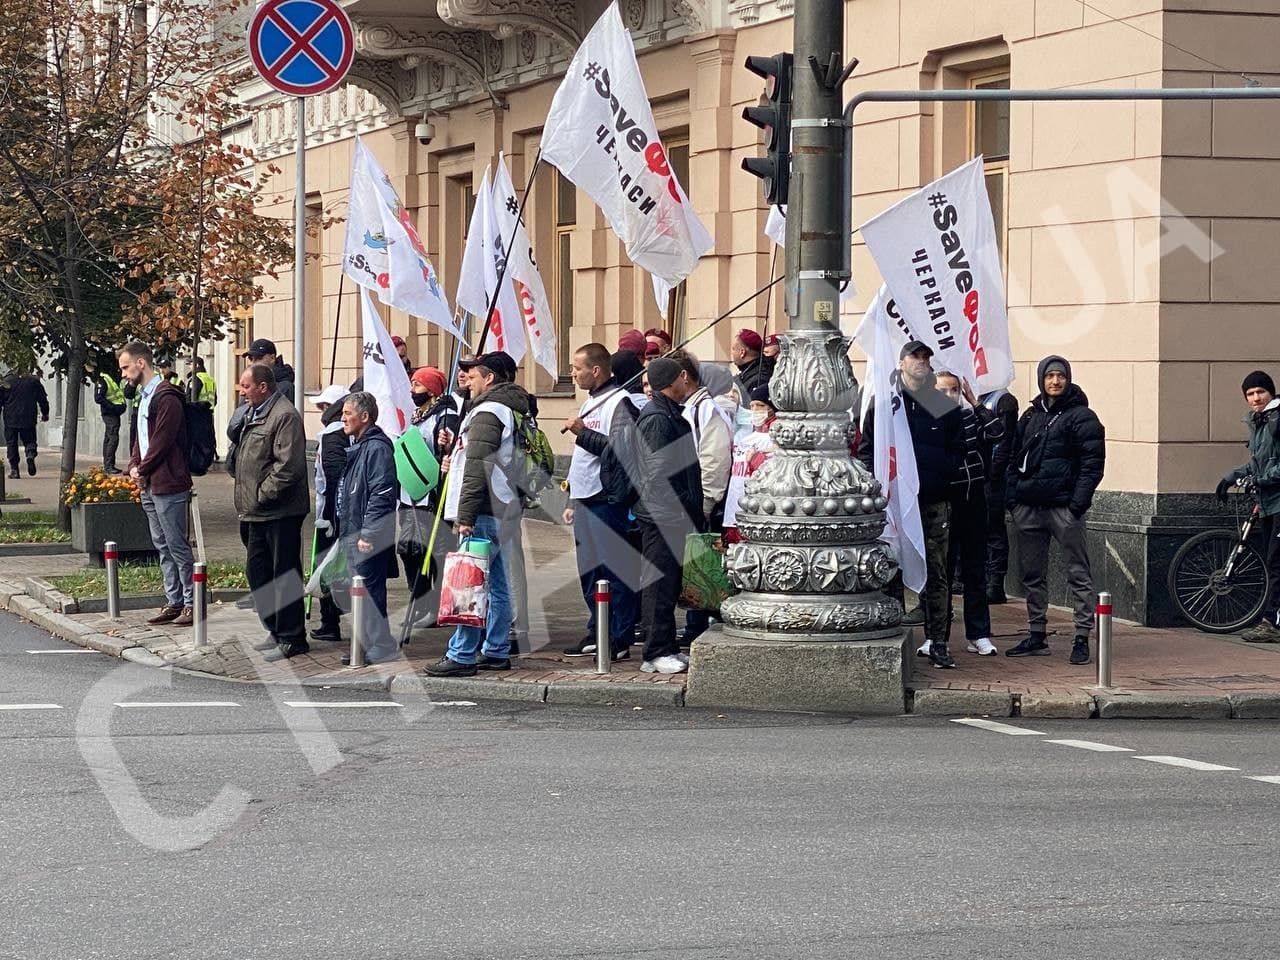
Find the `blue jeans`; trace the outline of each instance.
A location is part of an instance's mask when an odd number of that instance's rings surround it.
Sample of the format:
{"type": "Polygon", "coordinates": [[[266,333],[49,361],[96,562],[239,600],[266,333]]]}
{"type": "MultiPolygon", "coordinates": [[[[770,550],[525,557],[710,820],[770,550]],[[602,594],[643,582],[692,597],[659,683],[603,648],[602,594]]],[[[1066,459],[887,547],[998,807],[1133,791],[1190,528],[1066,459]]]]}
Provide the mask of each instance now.
{"type": "Polygon", "coordinates": [[[628,648],[634,641],[634,631],[637,618],[637,600],[630,584],[635,578],[631,571],[638,567],[638,559],[628,539],[629,513],[625,506],[602,503],[576,503],[573,524],[578,569],[583,596],[589,612],[587,632],[594,642],[596,631],[595,583],[599,579],[608,579],[611,588],[610,633],[611,644],[614,651],[628,648]]]}
{"type": "Polygon", "coordinates": [[[504,529],[507,524],[493,516],[481,514],[477,517],[472,536],[490,540],[488,579],[489,602],[486,628],[458,626],[450,640],[447,652],[448,658],[458,663],[470,665],[476,663],[480,655],[504,660],[510,656],[510,634],[513,618],[506,554],[511,547],[511,537],[504,529]]]}
{"type": "Polygon", "coordinates": [[[159,555],[167,606],[193,606],[193,557],[188,538],[187,508],[190,494],[186,492],[171,494],[156,494],[144,489],[141,495],[141,503],[149,524],[151,539],[159,555]]]}

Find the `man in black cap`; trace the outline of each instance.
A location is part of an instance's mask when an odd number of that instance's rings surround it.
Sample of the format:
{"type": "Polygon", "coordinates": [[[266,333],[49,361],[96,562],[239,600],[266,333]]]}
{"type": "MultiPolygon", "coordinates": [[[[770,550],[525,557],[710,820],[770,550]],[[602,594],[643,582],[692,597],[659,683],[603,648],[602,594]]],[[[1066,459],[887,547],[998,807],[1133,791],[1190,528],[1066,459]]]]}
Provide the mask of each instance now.
{"type": "Polygon", "coordinates": [[[1105,431],[1096,414],[1089,408],[1086,393],[1071,381],[1071,366],[1064,357],[1050,355],[1038,365],[1038,383],[1041,391],[1018,422],[1006,484],[1006,497],[1018,539],[1021,578],[1027,602],[1029,634],[1005,654],[1009,656],[1047,656],[1047,578],[1049,543],[1056,540],[1065,555],[1068,583],[1073,596],[1075,636],[1069,662],[1081,665],[1089,662],[1089,639],[1093,624],[1095,608],[1084,518],[1103,476],[1105,464],[1105,431]]]}
{"type": "Polygon", "coordinates": [[[632,510],[639,524],[642,556],[640,611],[645,644],[641,671],[674,674],[687,670],[687,659],[679,652],[674,613],[680,589],[684,546],[687,535],[704,528],[701,471],[691,426],[683,417],[682,405],[698,388],[679,363],[670,358],[659,357],[648,364],[647,375],[653,396],[637,418],[636,501],[632,510]]]}
{"type": "Polygon", "coordinates": [[[1276,519],[1280,514],[1280,424],[1280,404],[1273,379],[1264,371],[1254,371],[1243,380],[1242,389],[1248,410],[1244,418],[1249,434],[1250,459],[1248,463],[1229,472],[1218,484],[1216,494],[1225,504],[1230,487],[1252,480],[1261,509],[1263,538],[1266,544],[1265,562],[1270,576],[1269,593],[1259,622],[1240,634],[1249,643],[1280,643],[1280,526],[1276,519]]]}
{"type": "MultiPolygon", "coordinates": [[[[925,547],[926,581],[922,597],[925,639],[917,652],[942,669],[956,666],[949,653],[950,573],[948,567],[950,524],[950,501],[953,482],[960,476],[965,460],[964,424],[959,407],[938,389],[931,365],[932,349],[921,341],[911,341],[901,349],[898,375],[918,472],[918,499],[925,547]]],[[[874,420],[876,412],[873,403],[868,412],[858,456],[867,469],[874,471],[874,420]]]]}
{"type": "Polygon", "coordinates": [[[445,656],[425,670],[429,675],[440,677],[475,676],[478,670],[509,671],[513,615],[509,567],[516,540],[512,526],[520,523],[522,512],[521,494],[513,478],[514,472],[516,418],[530,414],[530,395],[514,382],[517,366],[507,352],[495,351],[458,364],[467,374],[472,407],[461,424],[452,454],[443,465],[449,474],[443,515],[460,539],[473,538],[488,540],[488,608],[485,628],[457,626],[445,656]]]}
{"type": "Polygon", "coordinates": [[[273,341],[259,338],[253,341],[248,349],[242,356],[252,363],[262,363],[271,367],[276,381],[277,391],[282,394],[293,404],[295,399],[295,375],[293,367],[283,362],[273,341]]]}

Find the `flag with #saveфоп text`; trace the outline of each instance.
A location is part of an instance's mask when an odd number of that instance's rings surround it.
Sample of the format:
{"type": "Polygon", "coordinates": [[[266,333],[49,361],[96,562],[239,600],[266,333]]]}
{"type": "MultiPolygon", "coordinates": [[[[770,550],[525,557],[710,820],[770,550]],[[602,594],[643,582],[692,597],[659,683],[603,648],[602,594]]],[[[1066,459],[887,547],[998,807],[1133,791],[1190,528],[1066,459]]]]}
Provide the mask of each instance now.
{"type": "Polygon", "coordinates": [[[605,10],[577,51],[552,102],[541,143],[541,156],[592,197],[625,247],[630,260],[653,275],[662,310],[667,306],[660,293],[683,282],[714,243],[678,182],[659,137],[635,55],[635,48],[615,2],[605,10]]]}
{"type": "Polygon", "coordinates": [[[482,337],[485,352],[500,350],[508,353],[518,365],[526,353],[526,335],[509,269],[499,291],[498,279],[502,271],[504,238],[493,208],[493,194],[490,168],[486,169],[480,188],[475,197],[475,205],[466,240],[457,296],[459,306],[474,316],[484,318],[491,302],[494,306],[488,317],[487,332],[482,337]]]}
{"type": "Polygon", "coordinates": [[[361,290],[362,312],[363,389],[375,397],[379,408],[378,425],[391,437],[398,437],[406,430],[415,407],[413,402],[409,377],[400,361],[395,347],[367,290],[361,290]]]}
{"type": "Polygon", "coordinates": [[[978,157],[894,205],[860,227],[860,232],[881,273],[901,323],[909,330],[908,338],[923,341],[935,351],[935,369],[945,369],[966,379],[979,396],[1008,386],[1014,378],[1001,261],[983,175],[982,157],[978,157]]]}
{"type": "Polygon", "coordinates": [[[524,223],[520,220],[520,204],[503,156],[500,152],[492,187],[492,210],[499,224],[501,243],[506,245],[507,265],[506,282],[512,285],[529,348],[536,362],[554,378],[558,377],[557,342],[554,318],[544,285],[533,257],[532,249],[524,223]]]}

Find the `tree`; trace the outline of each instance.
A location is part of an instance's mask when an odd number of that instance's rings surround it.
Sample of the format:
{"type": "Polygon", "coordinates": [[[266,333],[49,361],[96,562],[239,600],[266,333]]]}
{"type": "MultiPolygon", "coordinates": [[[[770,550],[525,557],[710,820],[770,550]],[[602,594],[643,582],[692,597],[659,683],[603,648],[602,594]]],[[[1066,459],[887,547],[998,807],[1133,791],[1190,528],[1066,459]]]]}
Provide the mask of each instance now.
{"type": "MultiPolygon", "coordinates": [[[[252,303],[260,294],[256,279],[290,260],[289,225],[257,215],[267,172],[253,174],[254,157],[223,135],[244,112],[233,96],[237,78],[223,71],[232,39],[220,29],[241,2],[170,0],[120,4],[107,0],[28,0],[0,6],[0,197],[0,254],[0,334],[16,334],[20,342],[0,344],[0,358],[47,354],[66,372],[65,410],[78,411],[86,361],[136,337],[157,346],[192,344],[199,336],[219,336],[232,308],[252,303]]],[[[78,422],[67,417],[60,470],[64,483],[74,468],[78,422]]],[[[70,524],[65,507],[59,521],[70,524]]]]}

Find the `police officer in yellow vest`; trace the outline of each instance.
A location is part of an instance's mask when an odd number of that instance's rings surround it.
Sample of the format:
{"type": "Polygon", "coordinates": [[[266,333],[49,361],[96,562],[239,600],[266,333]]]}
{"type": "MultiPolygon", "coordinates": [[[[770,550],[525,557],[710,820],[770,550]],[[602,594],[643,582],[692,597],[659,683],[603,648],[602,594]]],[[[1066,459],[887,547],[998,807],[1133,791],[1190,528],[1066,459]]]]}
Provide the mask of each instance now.
{"type": "Polygon", "coordinates": [[[94,398],[100,409],[104,424],[103,453],[103,468],[107,474],[121,474],[116,465],[116,456],[120,436],[121,418],[127,409],[125,395],[119,382],[105,371],[98,374],[95,384],[94,398]]]}
{"type": "Polygon", "coordinates": [[[207,372],[204,358],[196,357],[192,362],[193,376],[197,386],[195,393],[195,402],[205,404],[211,409],[216,408],[217,395],[215,382],[211,375],[207,372]]]}

